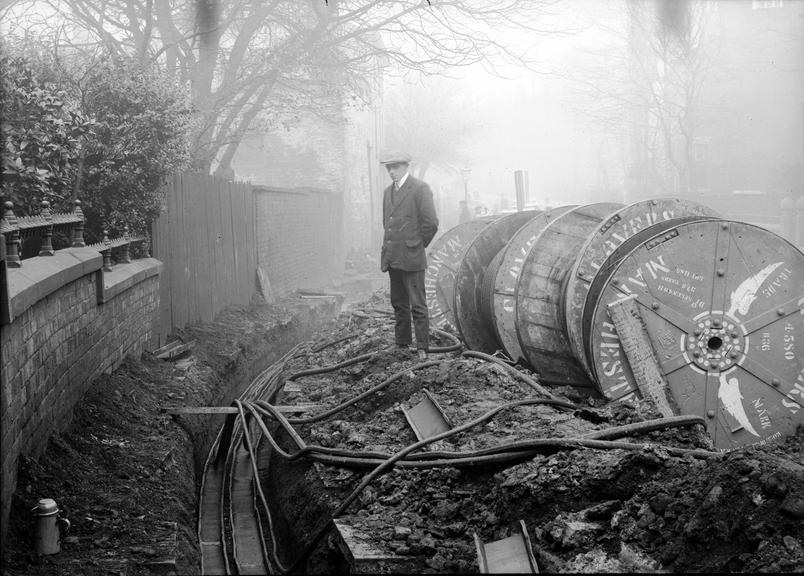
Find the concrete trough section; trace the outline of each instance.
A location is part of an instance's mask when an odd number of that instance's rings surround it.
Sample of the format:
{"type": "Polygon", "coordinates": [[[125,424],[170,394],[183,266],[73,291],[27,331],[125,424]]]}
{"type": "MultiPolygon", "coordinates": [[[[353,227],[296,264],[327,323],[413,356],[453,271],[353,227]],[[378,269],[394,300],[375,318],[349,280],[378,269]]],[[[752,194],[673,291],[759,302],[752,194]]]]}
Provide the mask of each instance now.
{"type": "Polygon", "coordinates": [[[594,388],[607,399],[636,403],[646,401],[645,389],[665,388],[670,413],[703,415],[716,447],[723,450],[778,441],[790,435],[804,420],[804,347],[804,256],[796,247],[768,230],[744,223],[725,220],[703,205],[671,198],[647,200],[630,204],[602,203],[506,215],[483,227],[463,253],[463,260],[456,268],[453,309],[458,330],[467,348],[487,353],[503,352],[511,359],[535,370],[543,382],[594,388]],[[649,346],[624,348],[609,305],[625,297],[634,298],[635,306],[625,318],[630,337],[646,339],[649,346]],[[634,369],[633,363],[652,363],[651,370],[634,369]]]}

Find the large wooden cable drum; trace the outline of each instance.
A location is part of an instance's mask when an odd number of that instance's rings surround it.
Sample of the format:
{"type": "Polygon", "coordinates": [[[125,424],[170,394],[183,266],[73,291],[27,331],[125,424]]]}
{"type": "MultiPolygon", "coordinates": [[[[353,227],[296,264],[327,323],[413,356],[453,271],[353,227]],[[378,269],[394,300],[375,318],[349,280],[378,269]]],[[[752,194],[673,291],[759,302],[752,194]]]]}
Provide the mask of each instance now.
{"type": "Polygon", "coordinates": [[[621,369],[629,364],[607,307],[627,296],[635,300],[647,338],[653,348],[671,402],[676,413],[702,415],[716,447],[724,450],[746,445],[772,442],[793,434],[797,426],[804,423],[804,295],[804,255],[790,243],[763,228],[740,222],[713,219],[684,222],[668,227],[624,253],[612,254],[614,262],[598,285],[589,291],[587,306],[591,305],[587,350],[599,389],[608,399],[625,398],[639,389],[630,370],[621,369]]]}
{"type": "MultiPolygon", "coordinates": [[[[525,358],[518,340],[516,328],[515,289],[525,260],[535,242],[548,223],[569,210],[578,207],[574,205],[569,205],[546,210],[537,214],[523,225],[500,252],[499,266],[493,278],[491,311],[493,318],[493,327],[498,340],[509,358],[516,362],[524,362],[525,358]]],[[[488,273],[485,278],[492,279],[488,273]]]]}
{"type": "Polygon", "coordinates": [[[594,373],[586,356],[583,342],[582,321],[583,313],[591,283],[610,255],[626,241],[638,233],[662,223],[673,221],[678,222],[681,217],[709,216],[714,217],[718,216],[713,210],[705,206],[685,200],[670,198],[657,198],[632,203],[617,210],[597,226],[587,237],[569,274],[564,296],[564,316],[566,320],[566,330],[573,354],[580,362],[590,379],[595,379],[594,373]]]}
{"type": "Polygon", "coordinates": [[[468,246],[455,276],[454,299],[454,313],[457,327],[464,342],[470,349],[494,354],[500,347],[492,327],[483,321],[482,308],[482,289],[484,275],[488,266],[496,255],[508,242],[518,229],[540,211],[530,210],[504,215],[491,222],[481,230],[468,246]]]}
{"type": "Polygon", "coordinates": [[[499,217],[495,215],[472,220],[459,224],[440,235],[427,249],[428,266],[425,275],[425,293],[429,312],[430,324],[438,328],[443,328],[456,325],[453,309],[455,276],[467,248],[471,242],[483,228],[499,217]]]}
{"type": "Polygon", "coordinates": [[[593,386],[577,358],[573,356],[564,326],[563,309],[563,293],[566,277],[588,235],[612,213],[623,206],[618,203],[598,203],[577,207],[567,211],[548,223],[539,235],[526,257],[515,289],[516,329],[521,348],[527,362],[538,371],[540,378],[547,382],[585,387],[593,386]]]}

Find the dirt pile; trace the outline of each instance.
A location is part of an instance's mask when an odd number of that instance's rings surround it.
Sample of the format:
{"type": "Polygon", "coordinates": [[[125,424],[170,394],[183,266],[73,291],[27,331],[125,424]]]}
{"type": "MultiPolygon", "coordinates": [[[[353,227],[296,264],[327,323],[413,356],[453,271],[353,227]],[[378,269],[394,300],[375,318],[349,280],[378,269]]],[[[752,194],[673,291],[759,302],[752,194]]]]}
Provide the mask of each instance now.
{"type": "MultiPolygon", "coordinates": [[[[316,415],[349,404],[326,418],[299,419],[293,425],[308,446],[323,448],[317,462],[286,463],[275,457],[266,473],[291,530],[295,533],[294,550],[300,550],[338,513],[338,525],[356,533],[373,554],[386,557],[385,569],[410,572],[472,572],[478,570],[474,534],[485,544],[511,536],[524,520],[542,570],[557,572],[801,572],[804,568],[804,478],[803,431],[782,445],[714,455],[702,425],[663,427],[643,433],[611,434],[615,430],[631,431],[660,416],[617,404],[606,404],[594,393],[565,387],[548,391],[571,406],[516,403],[521,400],[545,396],[497,364],[457,353],[431,354],[432,363],[416,368],[415,352],[391,348],[393,328],[382,298],[377,298],[355,313],[343,314],[333,331],[320,335],[305,354],[288,363],[285,388],[276,403],[317,402],[316,415]],[[410,421],[412,410],[427,398],[435,401],[453,429],[474,421],[478,424],[414,452],[357,492],[361,480],[385,459],[418,441],[410,421]],[[311,369],[330,366],[373,352],[368,361],[311,374],[311,369]],[[583,438],[602,438],[600,448],[581,445],[583,438]],[[335,452],[342,465],[330,465],[326,451],[335,452]],[[339,510],[350,497],[355,499],[344,511],[339,510]]],[[[310,571],[329,572],[344,568],[338,534],[332,529],[307,566],[310,571]]],[[[299,449],[286,440],[285,447],[299,449]]]]}

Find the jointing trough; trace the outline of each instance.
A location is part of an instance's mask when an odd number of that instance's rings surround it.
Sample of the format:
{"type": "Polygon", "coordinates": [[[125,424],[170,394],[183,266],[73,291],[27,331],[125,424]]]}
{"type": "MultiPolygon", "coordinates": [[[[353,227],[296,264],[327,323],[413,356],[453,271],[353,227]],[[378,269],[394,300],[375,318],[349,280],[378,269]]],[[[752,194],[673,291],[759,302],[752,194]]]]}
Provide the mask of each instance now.
{"type": "Polygon", "coordinates": [[[723,450],[778,441],[793,433],[804,420],[804,364],[801,360],[804,318],[804,254],[780,236],[755,225],[722,218],[708,207],[685,200],[656,198],[625,205],[610,202],[517,212],[463,223],[445,232],[429,247],[425,289],[433,325],[455,327],[468,348],[490,354],[502,352],[514,362],[535,370],[544,382],[597,389],[606,399],[632,403],[651,402],[666,415],[698,415],[704,417],[716,448],[723,450]]]}

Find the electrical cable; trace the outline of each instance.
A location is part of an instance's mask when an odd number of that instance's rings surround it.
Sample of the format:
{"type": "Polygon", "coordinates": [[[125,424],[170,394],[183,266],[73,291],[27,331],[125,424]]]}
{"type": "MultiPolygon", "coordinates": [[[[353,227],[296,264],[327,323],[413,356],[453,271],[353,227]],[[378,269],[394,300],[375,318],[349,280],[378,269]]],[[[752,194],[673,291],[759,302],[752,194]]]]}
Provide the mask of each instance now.
{"type": "MultiPolygon", "coordinates": [[[[499,365],[516,378],[520,379],[540,394],[549,398],[557,399],[557,397],[533,379],[523,373],[499,358],[477,351],[468,350],[462,353],[462,356],[479,358],[499,365]]],[[[578,410],[580,407],[576,407],[578,410]]]]}

